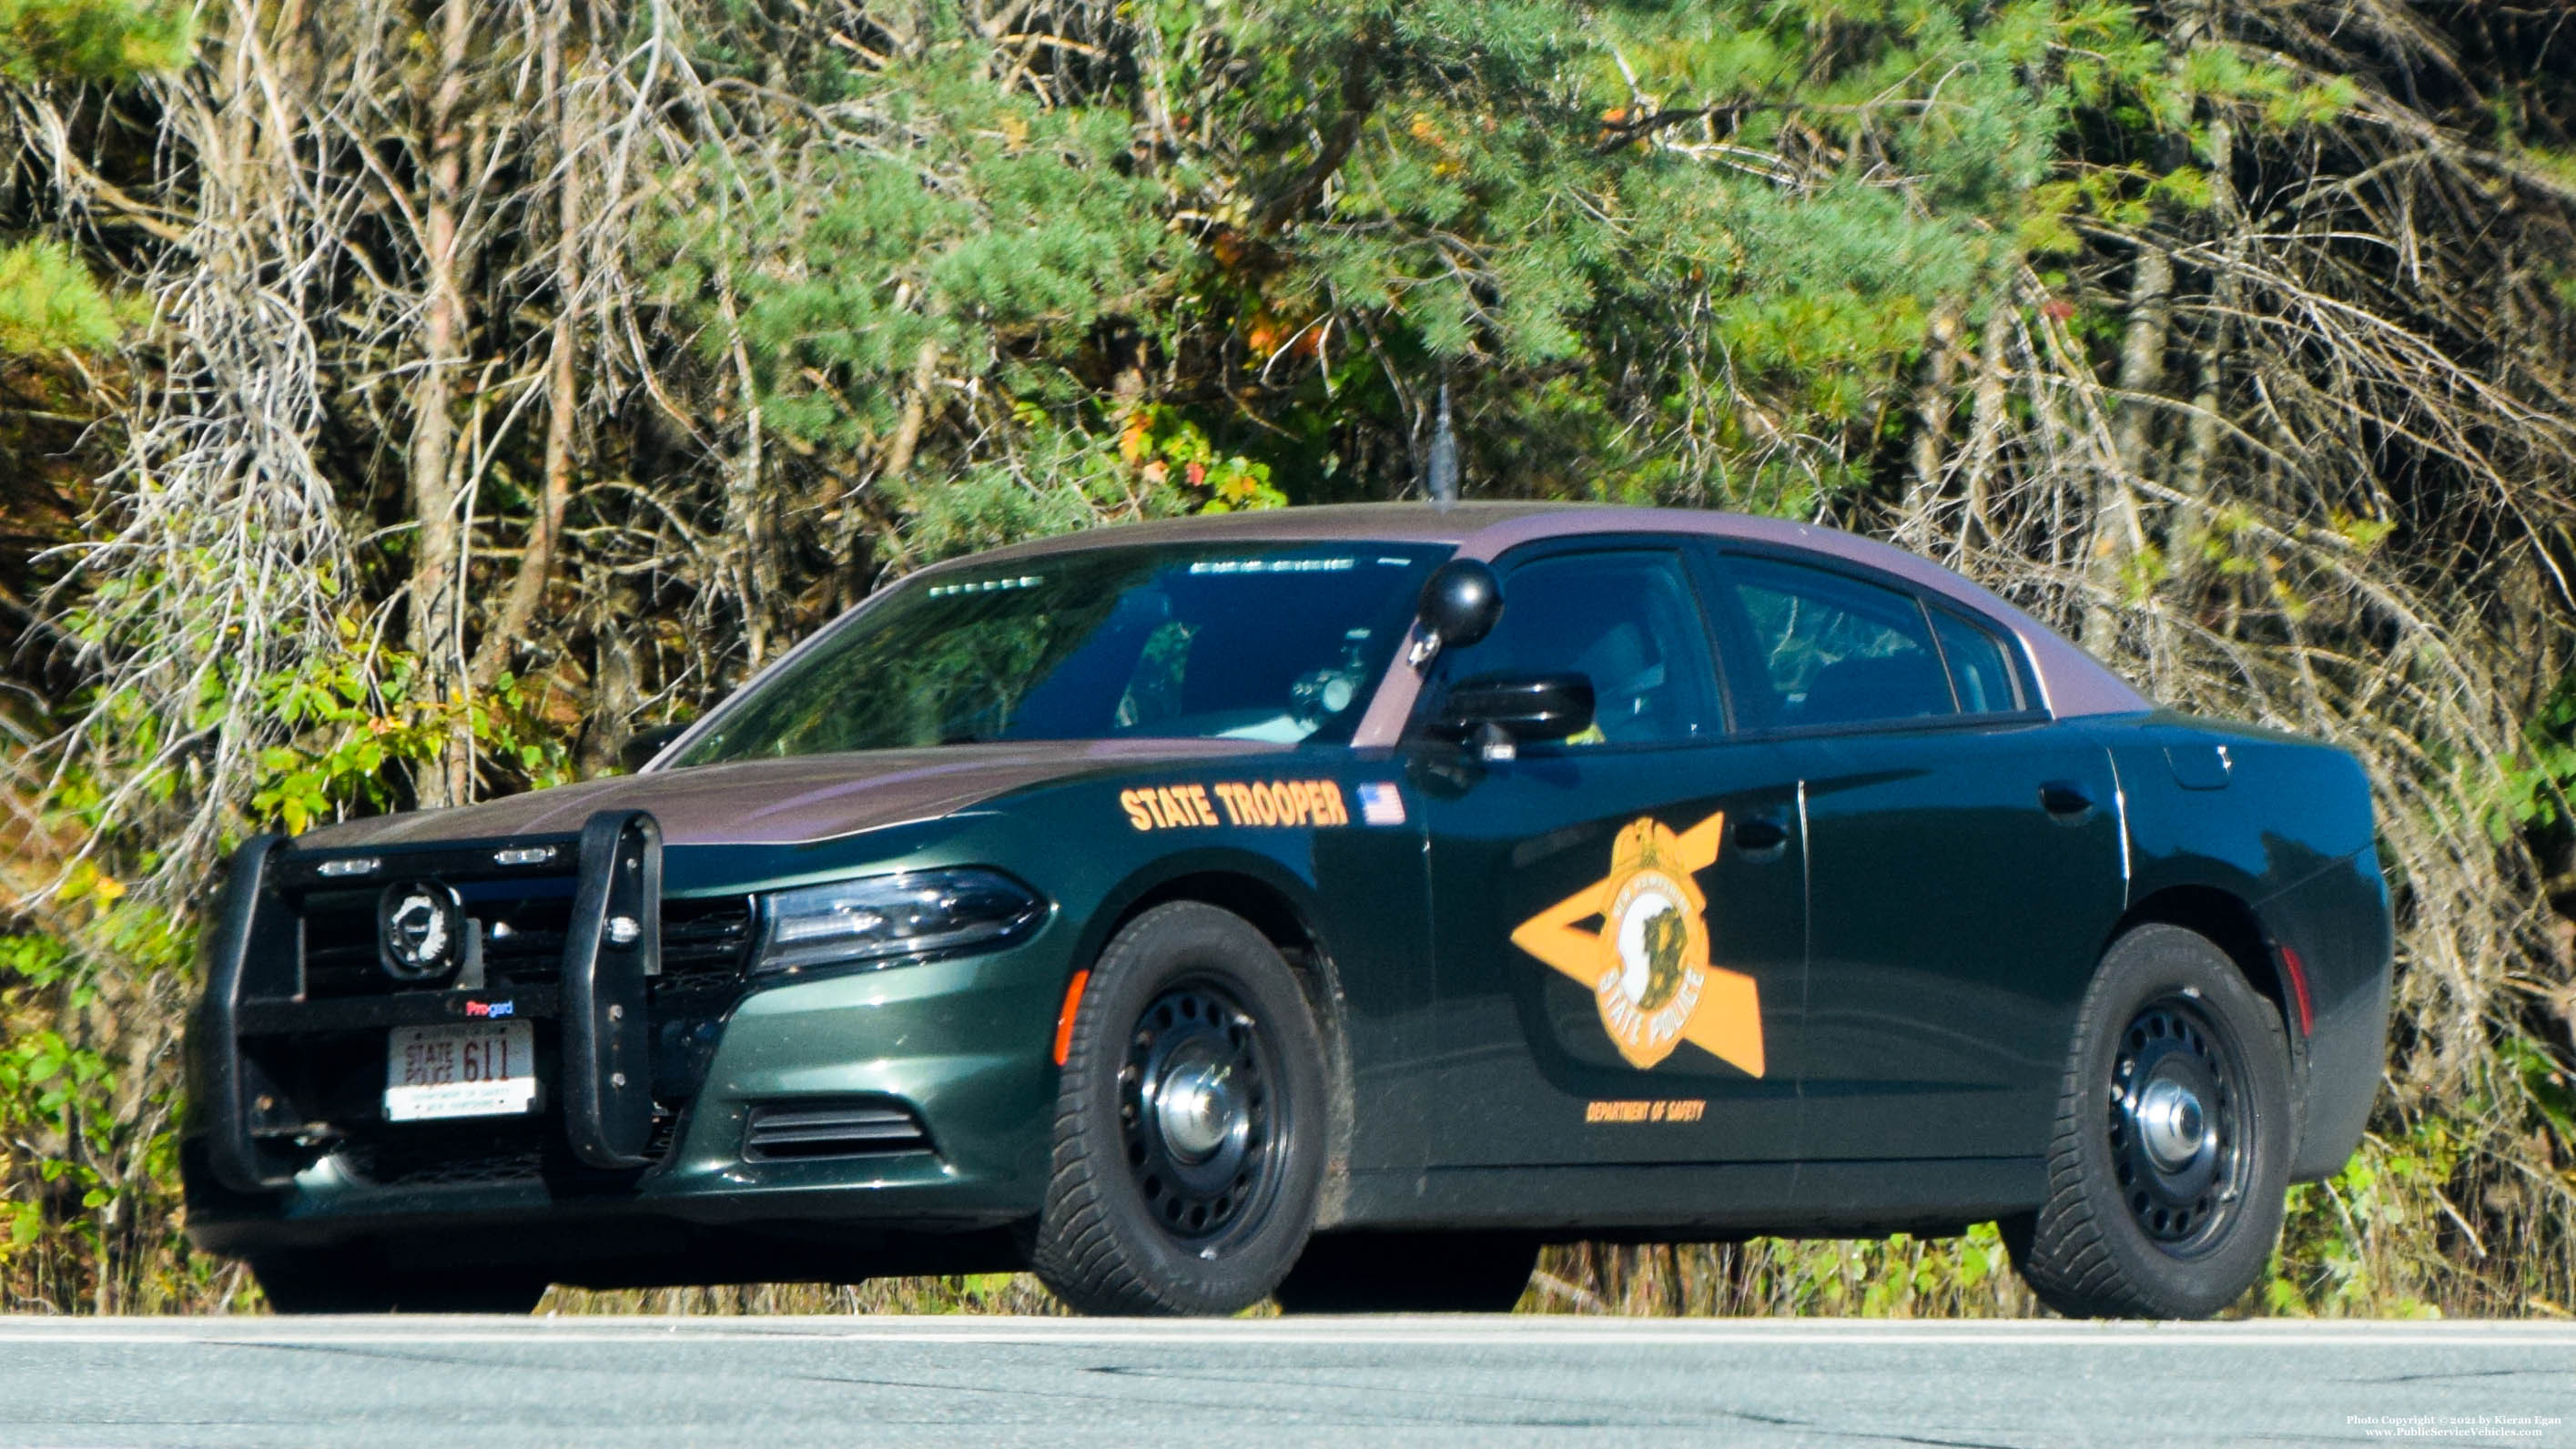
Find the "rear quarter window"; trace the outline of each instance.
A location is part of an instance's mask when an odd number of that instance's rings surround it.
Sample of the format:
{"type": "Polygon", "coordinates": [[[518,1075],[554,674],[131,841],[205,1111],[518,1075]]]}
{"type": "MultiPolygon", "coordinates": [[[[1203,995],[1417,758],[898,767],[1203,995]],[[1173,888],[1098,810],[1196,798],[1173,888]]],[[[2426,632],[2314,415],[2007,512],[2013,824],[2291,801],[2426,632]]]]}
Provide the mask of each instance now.
{"type": "Polygon", "coordinates": [[[2001,639],[1985,627],[1936,607],[1930,612],[1961,712],[1970,714],[2009,713],[2025,707],[2009,651],[2001,639]]]}

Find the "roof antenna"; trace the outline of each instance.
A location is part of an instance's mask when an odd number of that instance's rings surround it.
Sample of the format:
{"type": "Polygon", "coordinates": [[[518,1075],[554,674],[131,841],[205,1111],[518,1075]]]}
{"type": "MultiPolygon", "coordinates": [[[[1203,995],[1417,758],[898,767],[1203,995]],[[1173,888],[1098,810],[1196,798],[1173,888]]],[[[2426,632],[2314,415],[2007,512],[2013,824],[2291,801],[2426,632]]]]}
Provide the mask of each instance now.
{"type": "Polygon", "coordinates": [[[1433,506],[1445,512],[1459,501],[1459,470],[1457,446],[1452,425],[1449,385],[1444,379],[1441,389],[1437,424],[1428,462],[1428,489],[1433,506]]]}

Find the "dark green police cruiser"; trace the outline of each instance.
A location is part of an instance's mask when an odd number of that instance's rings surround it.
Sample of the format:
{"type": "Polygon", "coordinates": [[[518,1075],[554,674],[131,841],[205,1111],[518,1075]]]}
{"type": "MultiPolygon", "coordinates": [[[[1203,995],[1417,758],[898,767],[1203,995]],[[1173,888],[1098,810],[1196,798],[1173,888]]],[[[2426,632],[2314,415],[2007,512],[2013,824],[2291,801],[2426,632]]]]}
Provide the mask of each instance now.
{"type": "Polygon", "coordinates": [[[2256,1281],[2281,1222],[2285,1186],[2335,1172],[2355,1146],[2382,1066],[2392,939],[2363,772],[2341,752],[2271,731],[2166,714],[2056,635],[1948,570],[1834,531],[1719,514],[1521,505],[1313,508],[1110,529],[951,561],[887,589],[773,665],[628,777],[250,842],[233,860],[192,1026],[187,1229],[204,1250],[245,1258],[281,1310],[527,1308],[546,1283],[636,1286],[1031,1268],[1071,1306],[1103,1313],[1506,1308],[1544,1242],[1944,1233],[1994,1219],[2041,1300],[2068,1314],[2193,1317],[2221,1310],[2256,1281]]]}

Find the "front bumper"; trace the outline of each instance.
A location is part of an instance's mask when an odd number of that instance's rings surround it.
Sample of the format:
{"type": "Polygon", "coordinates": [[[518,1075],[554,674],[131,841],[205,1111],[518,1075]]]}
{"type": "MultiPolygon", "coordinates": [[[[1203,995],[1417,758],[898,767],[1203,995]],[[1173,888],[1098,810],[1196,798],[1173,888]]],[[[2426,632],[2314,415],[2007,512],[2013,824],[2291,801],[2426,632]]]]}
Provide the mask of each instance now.
{"type": "MultiPolygon", "coordinates": [[[[288,1161],[255,1137],[240,1035],[287,1008],[259,1001],[260,922],[236,903],[260,890],[257,859],[234,877],[234,901],[207,967],[208,999],[191,1028],[193,1111],[182,1154],[191,1241],[205,1251],[237,1256],[373,1243],[417,1264],[539,1261],[563,1266],[559,1281],[586,1282],[579,1264],[600,1264],[601,1281],[658,1281],[652,1262],[688,1264],[669,1281],[712,1281],[733,1272],[792,1277],[798,1260],[822,1275],[948,1270],[995,1256],[999,1229],[1035,1213],[1042,1195],[1056,1076],[1048,1048],[1066,969],[1061,922],[988,954],[749,985],[724,1020],[695,1092],[648,1163],[604,1163],[580,1150],[584,1098],[575,1075],[650,1077],[650,1062],[578,1049],[584,1018],[537,991],[520,997],[553,1019],[542,1119],[469,1119],[440,1125],[445,1140],[530,1133],[544,1145],[489,1171],[415,1174],[395,1182],[343,1151],[288,1161]],[[858,1101],[899,1105],[925,1129],[928,1149],[764,1160],[745,1146],[754,1112],[858,1101]]],[[[414,1015],[437,1011],[442,992],[395,997],[414,1015]]],[[[595,939],[566,946],[605,956],[595,939]]],[[[565,998],[580,964],[567,959],[565,998]]]]}

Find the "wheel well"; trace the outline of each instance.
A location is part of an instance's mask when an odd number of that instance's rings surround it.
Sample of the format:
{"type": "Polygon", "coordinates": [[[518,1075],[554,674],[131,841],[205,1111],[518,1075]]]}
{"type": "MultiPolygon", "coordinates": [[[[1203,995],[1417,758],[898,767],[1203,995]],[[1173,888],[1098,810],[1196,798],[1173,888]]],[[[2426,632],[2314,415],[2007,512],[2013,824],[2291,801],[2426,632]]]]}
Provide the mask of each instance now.
{"type": "Polygon", "coordinates": [[[1131,920],[1156,906],[1183,899],[1220,907],[1246,920],[1262,932],[1303,975],[1316,969],[1319,951],[1315,936],[1288,898],[1271,885],[1252,877],[1224,871],[1181,876],[1157,885],[1133,902],[1113,925],[1108,935],[1112,937],[1131,920]]]}
{"type": "Polygon", "coordinates": [[[2194,931],[2218,946],[2234,962],[2248,983],[2282,1015],[2285,1032],[2294,1042],[2298,1039],[2297,1015],[2285,987],[2267,932],[2251,906],[2235,895],[2213,886],[2178,886],[2156,892],[2127,912],[2111,935],[2113,939],[2140,925],[2159,922],[2194,931]]]}

